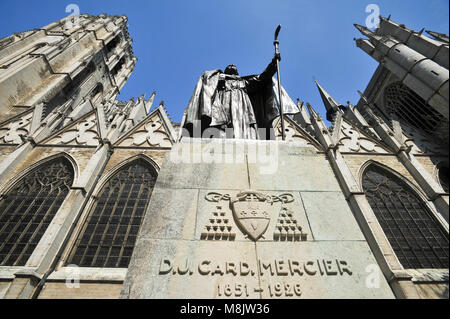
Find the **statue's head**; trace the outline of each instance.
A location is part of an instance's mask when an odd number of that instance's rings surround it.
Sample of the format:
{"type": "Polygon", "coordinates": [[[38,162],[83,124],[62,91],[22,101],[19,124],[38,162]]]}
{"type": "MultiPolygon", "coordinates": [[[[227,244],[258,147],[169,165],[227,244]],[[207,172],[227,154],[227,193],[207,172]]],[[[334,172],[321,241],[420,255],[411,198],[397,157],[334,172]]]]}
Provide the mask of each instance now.
{"type": "Polygon", "coordinates": [[[224,73],[230,75],[239,75],[237,68],[235,65],[231,64],[232,65],[228,65],[225,70],[224,73]]]}

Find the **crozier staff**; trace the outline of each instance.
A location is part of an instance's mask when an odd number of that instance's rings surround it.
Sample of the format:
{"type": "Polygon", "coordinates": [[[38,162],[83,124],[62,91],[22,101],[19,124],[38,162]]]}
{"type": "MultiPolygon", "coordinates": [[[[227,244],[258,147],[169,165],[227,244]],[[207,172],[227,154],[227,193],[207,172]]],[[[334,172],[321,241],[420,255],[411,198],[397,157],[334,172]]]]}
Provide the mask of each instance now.
{"type": "MultiPolygon", "coordinates": [[[[278,87],[279,109],[281,125],[282,135],[282,139],[284,142],[286,138],[285,133],[285,129],[283,113],[283,101],[281,97],[282,96],[281,87],[281,80],[279,63],[281,59],[279,57],[276,61],[277,75],[278,87]]],[[[278,36],[280,31],[281,31],[281,25],[279,25],[276,30],[275,33],[274,41],[275,51],[275,56],[280,57],[279,46],[278,36]]]]}

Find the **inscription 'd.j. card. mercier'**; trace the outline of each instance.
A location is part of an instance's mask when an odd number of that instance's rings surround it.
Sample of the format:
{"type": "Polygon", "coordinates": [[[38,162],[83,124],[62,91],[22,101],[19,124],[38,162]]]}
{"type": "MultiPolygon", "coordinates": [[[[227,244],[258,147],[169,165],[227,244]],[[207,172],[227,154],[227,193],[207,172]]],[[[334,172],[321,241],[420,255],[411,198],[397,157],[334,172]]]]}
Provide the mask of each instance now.
{"type": "MultiPolygon", "coordinates": [[[[216,282],[215,296],[224,297],[248,297],[255,293],[262,293],[267,291],[271,297],[300,297],[302,293],[302,288],[298,279],[308,277],[333,277],[338,276],[345,277],[352,276],[353,273],[347,261],[340,258],[324,258],[318,259],[289,257],[268,259],[261,258],[254,260],[242,260],[231,257],[216,261],[207,257],[191,256],[181,258],[163,257],[160,262],[158,274],[162,276],[177,276],[199,278],[196,276],[224,279],[216,282]],[[250,278],[274,278],[263,284],[252,285],[250,278]],[[231,278],[240,278],[237,282],[231,278]]],[[[270,227],[273,231],[273,241],[299,242],[306,241],[308,234],[299,224],[294,213],[292,204],[295,200],[293,194],[269,195],[250,190],[241,192],[234,196],[215,192],[210,192],[205,196],[205,200],[216,205],[200,234],[200,240],[205,241],[227,242],[234,241],[239,230],[243,233],[245,239],[255,242],[262,239],[269,240],[266,234],[274,214],[274,203],[281,204],[276,223],[270,227]]]]}

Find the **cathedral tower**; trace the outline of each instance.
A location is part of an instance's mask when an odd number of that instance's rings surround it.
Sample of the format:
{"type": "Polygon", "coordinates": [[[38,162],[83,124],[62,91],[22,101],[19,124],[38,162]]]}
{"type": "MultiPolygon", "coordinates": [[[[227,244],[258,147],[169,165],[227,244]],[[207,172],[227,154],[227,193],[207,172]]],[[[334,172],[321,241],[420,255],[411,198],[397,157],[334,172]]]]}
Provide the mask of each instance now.
{"type": "Polygon", "coordinates": [[[163,107],[156,108],[149,114],[155,96],[154,92],[148,100],[143,96],[121,102],[117,97],[133,71],[137,60],[133,53],[125,16],[99,16],[81,15],[62,19],[43,28],[15,34],[0,41],[0,298],[111,298],[118,297],[143,215],[149,201],[163,155],[175,140],[175,132],[163,107]]]}

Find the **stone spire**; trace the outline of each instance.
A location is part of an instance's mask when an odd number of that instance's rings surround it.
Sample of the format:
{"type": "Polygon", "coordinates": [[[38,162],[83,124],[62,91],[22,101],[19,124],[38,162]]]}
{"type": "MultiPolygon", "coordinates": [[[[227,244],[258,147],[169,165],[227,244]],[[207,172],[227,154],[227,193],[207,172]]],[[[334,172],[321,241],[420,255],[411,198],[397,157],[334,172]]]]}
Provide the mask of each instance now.
{"type": "Polygon", "coordinates": [[[156,95],[156,91],[153,91],[152,95],[151,96],[145,104],[146,105],[146,109],[147,113],[150,113],[151,108],[154,102],[155,97],[156,95]]]}
{"type": "Polygon", "coordinates": [[[327,112],[326,114],[327,116],[327,120],[331,122],[334,116],[337,112],[344,107],[344,106],[337,102],[316,80],[315,81],[327,112]]]}
{"type": "Polygon", "coordinates": [[[373,39],[372,38],[374,34],[371,30],[364,26],[358,24],[354,24],[355,28],[361,33],[365,36],[369,38],[369,39],[373,39]]]}
{"type": "Polygon", "coordinates": [[[300,101],[300,99],[297,99],[297,107],[299,108],[299,112],[298,113],[293,115],[293,120],[297,123],[309,133],[313,135],[314,135],[314,132],[310,118],[306,109],[306,107],[305,102],[300,101]]]}

